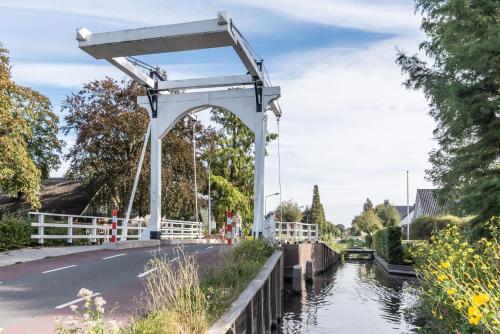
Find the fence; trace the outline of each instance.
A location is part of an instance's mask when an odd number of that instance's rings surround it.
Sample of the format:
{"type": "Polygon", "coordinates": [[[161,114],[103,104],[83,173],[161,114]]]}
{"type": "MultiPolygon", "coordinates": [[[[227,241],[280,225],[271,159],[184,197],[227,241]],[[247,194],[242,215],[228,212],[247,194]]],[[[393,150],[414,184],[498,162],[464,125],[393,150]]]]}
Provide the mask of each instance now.
{"type": "MultiPolygon", "coordinates": [[[[66,239],[68,244],[72,244],[74,239],[89,239],[93,244],[103,240],[108,242],[111,237],[111,217],[84,216],[36,212],[28,212],[32,216],[37,216],[37,222],[30,225],[37,228],[39,234],[31,235],[31,239],[38,239],[38,244],[43,245],[45,239],[66,239]],[[61,234],[61,229],[66,229],[65,233],[61,234]],[[45,228],[58,228],[53,231],[45,228]],[[47,232],[53,232],[60,234],[52,234],[47,232]]],[[[127,238],[136,239],[141,239],[141,233],[144,228],[145,221],[140,219],[129,219],[127,230],[127,238]]],[[[121,235],[122,226],[125,218],[117,218],[117,235],[121,235]]]]}
{"type": "Polygon", "coordinates": [[[161,239],[198,239],[203,238],[203,230],[204,226],[202,222],[196,222],[173,220],[163,220],[161,228],[161,239]]]}
{"type": "Polygon", "coordinates": [[[236,334],[271,333],[271,330],[276,327],[281,317],[281,293],[283,286],[283,260],[281,251],[275,251],[255,278],[241,294],[236,301],[232,303],[230,309],[219,318],[207,332],[207,334],[236,334]]]}
{"type": "Polygon", "coordinates": [[[318,224],[311,224],[296,222],[282,222],[276,221],[276,240],[281,243],[286,242],[314,242],[318,240],[318,224]]]}

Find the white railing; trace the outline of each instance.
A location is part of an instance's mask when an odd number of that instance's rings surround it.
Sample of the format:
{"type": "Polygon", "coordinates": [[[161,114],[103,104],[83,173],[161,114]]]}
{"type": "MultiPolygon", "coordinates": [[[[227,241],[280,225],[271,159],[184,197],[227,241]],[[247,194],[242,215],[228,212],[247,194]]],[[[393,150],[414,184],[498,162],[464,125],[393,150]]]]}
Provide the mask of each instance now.
{"type": "MultiPolygon", "coordinates": [[[[30,225],[38,228],[38,234],[31,235],[31,239],[38,239],[38,244],[43,245],[45,239],[66,239],[68,244],[72,244],[74,239],[88,239],[93,243],[97,243],[98,240],[110,241],[112,233],[111,217],[86,216],[36,212],[29,212],[30,215],[37,216],[37,222],[30,225]],[[50,227],[66,229],[66,233],[60,234],[48,234],[46,228],[50,227]]],[[[127,230],[127,239],[141,239],[141,232],[146,229],[144,220],[140,219],[129,219],[127,230]]],[[[117,218],[117,236],[120,240],[122,227],[125,218],[117,218]]]]}
{"type": "Polygon", "coordinates": [[[311,224],[296,222],[282,222],[276,221],[276,240],[281,243],[286,242],[314,242],[318,240],[318,224],[311,224]]]}
{"type": "Polygon", "coordinates": [[[204,226],[202,222],[197,222],[174,220],[163,220],[161,227],[161,239],[199,239],[203,238],[203,232],[204,226]]]}

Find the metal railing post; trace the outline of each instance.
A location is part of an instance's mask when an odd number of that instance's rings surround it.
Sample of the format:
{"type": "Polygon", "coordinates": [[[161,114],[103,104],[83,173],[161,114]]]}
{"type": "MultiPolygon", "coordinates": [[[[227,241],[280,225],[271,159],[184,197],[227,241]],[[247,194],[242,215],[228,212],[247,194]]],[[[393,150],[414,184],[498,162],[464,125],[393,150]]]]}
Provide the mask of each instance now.
{"type": "MultiPolygon", "coordinates": [[[[38,229],[38,234],[42,237],[38,239],[38,244],[43,246],[44,242],[44,237],[43,239],[44,233],[44,228],[43,226],[39,226],[38,229]]],[[[38,217],[38,223],[39,225],[43,225],[44,223],[44,214],[39,214],[38,217]]]]}
{"type": "Polygon", "coordinates": [[[92,222],[91,235],[92,235],[91,242],[93,243],[97,243],[96,234],[97,236],[97,218],[92,218],[92,222]]]}
{"type": "Polygon", "coordinates": [[[68,216],[67,221],[68,228],[67,229],[67,233],[68,237],[67,242],[68,244],[72,244],[73,242],[72,235],[73,237],[73,230],[72,226],[73,222],[73,218],[72,216],[68,216]]]}
{"type": "Polygon", "coordinates": [[[289,241],[290,241],[290,223],[286,223],[287,230],[286,231],[286,240],[289,241]]]}

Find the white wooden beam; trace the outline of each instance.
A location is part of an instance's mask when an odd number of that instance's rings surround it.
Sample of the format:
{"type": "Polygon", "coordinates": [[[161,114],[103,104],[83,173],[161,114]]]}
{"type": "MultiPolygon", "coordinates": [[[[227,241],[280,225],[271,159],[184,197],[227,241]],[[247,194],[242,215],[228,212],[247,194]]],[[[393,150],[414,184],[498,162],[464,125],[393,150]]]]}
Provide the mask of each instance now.
{"type": "Polygon", "coordinates": [[[246,68],[251,75],[258,78],[260,81],[264,81],[264,77],[255,60],[252,56],[242,36],[236,31],[234,31],[236,39],[234,44],[232,46],[235,51],[246,68]]]}
{"type": "Polygon", "coordinates": [[[235,43],[232,35],[229,31],[229,25],[226,21],[228,17],[223,20],[217,19],[143,28],[100,33],[92,33],[83,27],[77,31],[77,38],[80,48],[97,59],[110,58],[139,55],[172,52],[231,46],[235,43]]]}
{"type": "Polygon", "coordinates": [[[110,58],[106,60],[122,71],[131,77],[135,80],[142,84],[144,84],[151,88],[154,88],[154,80],[145,73],[131,62],[123,57],[118,57],[114,58],[110,58]]]}
{"type": "Polygon", "coordinates": [[[248,75],[235,75],[233,76],[225,76],[215,77],[199,78],[179,80],[162,81],[158,83],[158,90],[179,89],[197,89],[202,88],[225,87],[244,85],[248,85],[253,84],[252,76],[248,75]]]}

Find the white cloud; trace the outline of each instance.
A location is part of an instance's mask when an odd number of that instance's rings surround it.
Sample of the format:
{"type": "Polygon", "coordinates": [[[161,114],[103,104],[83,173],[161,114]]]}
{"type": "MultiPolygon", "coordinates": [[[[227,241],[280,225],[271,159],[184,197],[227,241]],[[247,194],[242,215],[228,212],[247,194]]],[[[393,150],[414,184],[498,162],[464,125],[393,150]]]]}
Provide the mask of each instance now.
{"type": "Polygon", "coordinates": [[[393,32],[397,29],[400,34],[403,30],[415,31],[418,26],[418,19],[412,13],[413,4],[409,1],[402,2],[398,1],[342,0],[275,0],[271,1],[267,0],[255,0],[251,1],[241,0],[226,0],[227,3],[233,4],[236,2],[244,6],[253,7],[269,11],[286,16],[292,19],[314,23],[347,28],[351,28],[382,32],[393,32]]]}
{"type": "MultiPolygon", "coordinates": [[[[427,114],[427,105],[422,93],[406,90],[401,84],[403,78],[398,67],[394,62],[396,45],[409,48],[417,42],[413,39],[394,39],[364,47],[347,50],[331,48],[292,55],[280,60],[282,66],[272,74],[274,83],[282,87],[281,104],[285,112],[281,122],[281,142],[283,199],[295,198],[301,204],[311,204],[313,184],[318,184],[328,219],[336,223],[349,224],[354,215],[359,212],[365,199],[369,197],[375,202],[380,202],[387,198],[397,204],[406,204],[405,170],[411,170],[411,200],[413,201],[416,187],[429,187],[424,180],[424,170],[428,167],[427,154],[433,146],[432,137],[433,121],[427,114]]],[[[266,168],[267,192],[278,190],[276,142],[269,149],[270,154],[266,168]]],[[[268,208],[275,205],[277,200],[269,198],[268,208]]],[[[269,129],[276,132],[276,127],[271,120],[269,129]]]]}

